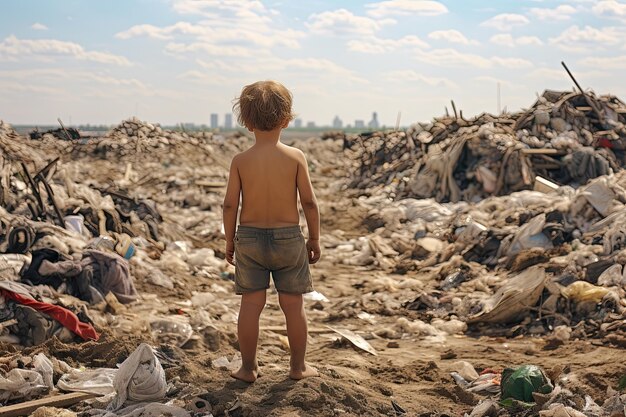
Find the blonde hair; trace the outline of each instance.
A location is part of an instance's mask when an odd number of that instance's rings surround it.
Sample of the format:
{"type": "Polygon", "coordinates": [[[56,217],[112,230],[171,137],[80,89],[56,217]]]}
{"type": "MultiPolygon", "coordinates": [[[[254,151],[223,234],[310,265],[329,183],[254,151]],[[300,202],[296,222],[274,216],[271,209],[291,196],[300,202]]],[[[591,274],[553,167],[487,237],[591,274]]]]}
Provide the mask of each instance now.
{"type": "Polygon", "coordinates": [[[285,86],[275,81],[270,80],[266,81],[259,81],[244,87],[239,97],[234,101],[233,110],[237,117],[238,123],[251,130],[270,131],[282,126],[286,122],[291,121],[294,117],[292,110],[292,94],[285,86]]]}

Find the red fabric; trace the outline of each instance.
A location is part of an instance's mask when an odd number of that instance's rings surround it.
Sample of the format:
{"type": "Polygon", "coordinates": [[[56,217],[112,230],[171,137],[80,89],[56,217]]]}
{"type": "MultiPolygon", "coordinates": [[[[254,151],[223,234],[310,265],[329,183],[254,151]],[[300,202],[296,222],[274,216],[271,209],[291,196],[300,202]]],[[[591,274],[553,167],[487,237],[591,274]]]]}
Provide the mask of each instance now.
{"type": "Polygon", "coordinates": [[[603,147],[611,149],[613,149],[614,145],[611,140],[610,140],[606,138],[600,138],[597,143],[598,148],[599,147],[603,147]]]}
{"type": "Polygon", "coordinates": [[[27,306],[46,314],[63,325],[65,327],[85,340],[98,340],[99,336],[94,328],[90,324],[81,322],[75,314],[69,310],[62,307],[38,301],[10,291],[2,289],[1,294],[6,298],[27,306]]]}

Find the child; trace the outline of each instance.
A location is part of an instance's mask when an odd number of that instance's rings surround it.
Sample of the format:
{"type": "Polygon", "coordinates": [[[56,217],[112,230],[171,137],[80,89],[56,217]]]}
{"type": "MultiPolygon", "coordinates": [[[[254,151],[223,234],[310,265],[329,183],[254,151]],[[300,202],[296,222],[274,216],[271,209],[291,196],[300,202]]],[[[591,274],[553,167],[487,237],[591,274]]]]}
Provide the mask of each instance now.
{"type": "Polygon", "coordinates": [[[307,163],[303,152],[280,142],[280,134],[293,118],[291,93],[280,83],[273,81],[261,81],[244,87],[233,108],[240,123],[255,135],[255,144],[249,149],[235,156],[232,161],[223,209],[227,261],[236,266],[235,282],[236,293],[242,295],[238,324],[238,336],[242,360],[242,367],[230,376],[248,382],[254,382],[259,375],[256,355],[259,327],[259,316],[265,305],[270,272],[279,295],[279,303],[285,315],[291,355],[289,376],[294,380],[318,375],[317,370],[305,363],[307,327],[302,294],[313,291],[308,263],[317,263],[321,254],[319,239],[320,235],[319,212],[309,176],[307,163]],[[300,197],[307,224],[309,236],[306,244],[300,228],[296,194],[300,197]],[[240,196],[242,201],[239,227],[235,233],[240,196]]]}

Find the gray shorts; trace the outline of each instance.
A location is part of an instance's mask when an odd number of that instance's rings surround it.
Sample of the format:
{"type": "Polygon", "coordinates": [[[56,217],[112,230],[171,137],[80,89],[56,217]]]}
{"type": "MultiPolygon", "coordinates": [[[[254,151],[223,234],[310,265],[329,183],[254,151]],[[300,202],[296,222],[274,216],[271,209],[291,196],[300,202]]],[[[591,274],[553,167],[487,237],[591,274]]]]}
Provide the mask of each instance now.
{"type": "Polygon", "coordinates": [[[270,271],[278,292],[301,294],[313,291],[312,283],[304,237],[299,226],[294,226],[268,229],[245,226],[239,226],[235,238],[235,262],[236,268],[235,279],[236,293],[240,294],[269,289],[270,271]]]}

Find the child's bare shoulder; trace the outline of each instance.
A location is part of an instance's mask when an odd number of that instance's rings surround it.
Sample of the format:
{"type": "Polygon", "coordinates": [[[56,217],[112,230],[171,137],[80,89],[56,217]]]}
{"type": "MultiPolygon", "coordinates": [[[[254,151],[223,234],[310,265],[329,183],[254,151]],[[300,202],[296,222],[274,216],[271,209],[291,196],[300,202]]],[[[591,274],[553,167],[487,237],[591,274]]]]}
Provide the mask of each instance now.
{"type": "Polygon", "coordinates": [[[286,154],[295,160],[299,162],[301,162],[305,160],[305,155],[303,151],[295,147],[283,144],[284,149],[286,154]]]}

